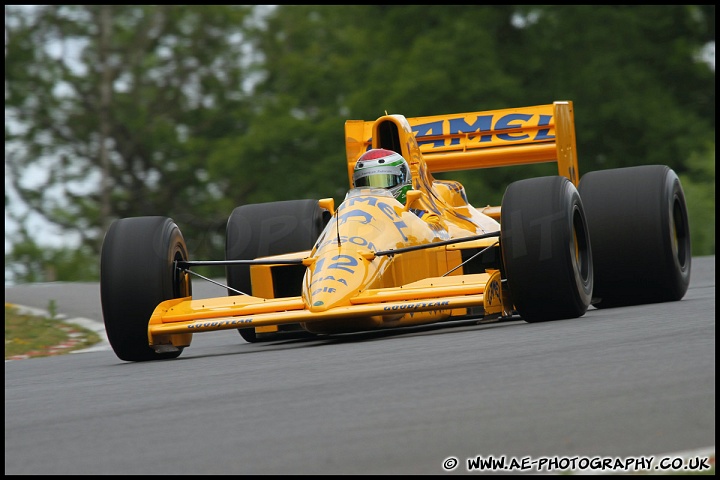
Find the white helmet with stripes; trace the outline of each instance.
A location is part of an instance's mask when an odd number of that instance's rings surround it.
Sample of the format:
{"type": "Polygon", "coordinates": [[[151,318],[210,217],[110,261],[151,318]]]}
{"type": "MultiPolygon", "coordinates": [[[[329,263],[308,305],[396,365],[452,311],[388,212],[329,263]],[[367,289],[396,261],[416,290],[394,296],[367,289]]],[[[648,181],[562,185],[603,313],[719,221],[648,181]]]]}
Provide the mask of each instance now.
{"type": "Polygon", "coordinates": [[[371,149],[364,153],[356,162],[353,174],[353,187],[371,187],[388,189],[401,203],[405,203],[405,194],[411,187],[411,178],[409,166],[405,159],[396,152],[385,149],[371,149]]]}

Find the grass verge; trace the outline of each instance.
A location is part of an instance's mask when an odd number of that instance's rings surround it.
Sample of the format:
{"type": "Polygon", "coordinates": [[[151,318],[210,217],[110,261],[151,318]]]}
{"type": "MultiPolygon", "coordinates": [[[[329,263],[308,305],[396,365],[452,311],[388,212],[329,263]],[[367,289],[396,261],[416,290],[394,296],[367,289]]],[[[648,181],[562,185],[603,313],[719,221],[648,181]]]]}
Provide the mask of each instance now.
{"type": "Polygon", "coordinates": [[[56,318],[51,318],[26,313],[6,303],[5,308],[5,360],[10,360],[60,355],[87,348],[101,341],[100,337],[94,332],[75,325],[65,323],[56,318]]]}

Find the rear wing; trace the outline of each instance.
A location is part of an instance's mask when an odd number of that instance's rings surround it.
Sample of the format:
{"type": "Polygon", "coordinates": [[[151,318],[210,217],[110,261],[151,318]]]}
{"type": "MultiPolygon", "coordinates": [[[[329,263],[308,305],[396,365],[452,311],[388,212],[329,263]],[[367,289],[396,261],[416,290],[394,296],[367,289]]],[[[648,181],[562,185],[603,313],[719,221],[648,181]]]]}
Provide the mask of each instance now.
{"type": "Polygon", "coordinates": [[[579,178],[573,108],[572,101],[557,101],[552,104],[479,112],[409,118],[399,115],[386,115],[374,121],[348,120],[345,124],[347,167],[349,180],[352,186],[352,172],[357,158],[370,148],[385,148],[402,154],[409,162],[414,175],[424,175],[425,168],[429,173],[527,164],[557,162],[559,175],[567,177],[577,186],[579,178]]]}

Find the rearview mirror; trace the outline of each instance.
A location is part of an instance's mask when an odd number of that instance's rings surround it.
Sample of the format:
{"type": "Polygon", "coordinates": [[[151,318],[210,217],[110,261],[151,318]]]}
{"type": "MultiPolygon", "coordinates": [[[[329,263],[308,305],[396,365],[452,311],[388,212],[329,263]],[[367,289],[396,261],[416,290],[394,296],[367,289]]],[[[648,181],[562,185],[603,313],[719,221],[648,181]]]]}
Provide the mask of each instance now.
{"type": "Polygon", "coordinates": [[[422,195],[422,192],[419,190],[408,190],[406,193],[405,211],[409,210],[414,204],[418,202],[422,195]]]}

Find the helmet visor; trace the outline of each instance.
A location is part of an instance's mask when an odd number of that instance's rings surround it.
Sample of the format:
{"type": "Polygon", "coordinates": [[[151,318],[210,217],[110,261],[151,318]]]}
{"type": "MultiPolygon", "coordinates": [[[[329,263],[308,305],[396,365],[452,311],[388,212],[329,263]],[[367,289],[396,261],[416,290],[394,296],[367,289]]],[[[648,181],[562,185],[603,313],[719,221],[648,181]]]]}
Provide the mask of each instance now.
{"type": "Polygon", "coordinates": [[[367,187],[386,188],[395,186],[402,182],[402,175],[384,174],[371,174],[355,179],[355,187],[367,187]]]}
{"type": "Polygon", "coordinates": [[[367,168],[362,168],[354,172],[354,187],[363,187],[386,188],[393,187],[403,182],[403,172],[401,168],[397,166],[387,165],[375,166],[367,168]]]}

